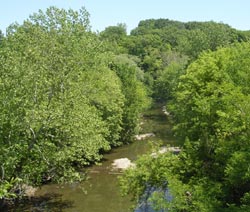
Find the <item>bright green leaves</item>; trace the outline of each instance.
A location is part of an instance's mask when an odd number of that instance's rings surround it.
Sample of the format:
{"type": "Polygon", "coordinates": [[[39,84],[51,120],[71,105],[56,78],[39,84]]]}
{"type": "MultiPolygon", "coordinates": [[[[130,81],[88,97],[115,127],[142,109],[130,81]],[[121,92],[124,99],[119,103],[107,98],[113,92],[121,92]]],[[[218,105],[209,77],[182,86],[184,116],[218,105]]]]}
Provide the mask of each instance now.
{"type": "Polygon", "coordinates": [[[18,183],[20,183],[20,179],[18,178],[13,179],[15,178],[13,178],[7,181],[8,180],[3,180],[3,171],[4,173],[3,167],[1,167],[2,169],[2,179],[0,181],[1,185],[0,183],[0,199],[7,198],[12,198],[16,197],[16,195],[13,190],[11,190],[14,185],[18,183]]]}
{"type": "Polygon", "coordinates": [[[134,62],[125,55],[120,55],[115,58],[111,68],[117,75],[121,79],[121,84],[122,92],[125,98],[122,120],[122,129],[121,136],[122,134],[121,140],[124,142],[131,142],[132,138],[136,133],[138,129],[139,119],[141,114],[143,110],[149,106],[150,102],[149,98],[147,98],[147,92],[145,87],[142,82],[138,78],[142,77],[142,72],[134,62]]]}
{"type": "Polygon", "coordinates": [[[83,82],[84,86],[82,86],[81,91],[85,96],[89,99],[90,103],[98,109],[98,113],[102,118],[105,122],[105,126],[108,130],[106,138],[112,146],[116,146],[120,144],[120,139],[122,127],[122,120],[124,113],[124,109],[125,100],[124,95],[122,92],[122,86],[120,80],[114,72],[106,68],[105,69],[98,71],[97,70],[93,71],[87,71],[83,73],[84,77],[83,78],[83,82]]]}
{"type": "Polygon", "coordinates": [[[174,159],[175,155],[171,155],[171,157],[166,157],[166,155],[160,155],[156,158],[152,158],[154,157],[147,155],[143,155],[136,163],[136,168],[134,169],[130,169],[126,170],[125,174],[121,179],[120,181],[122,190],[124,194],[131,194],[133,199],[139,201],[144,194],[148,195],[144,193],[147,188],[147,186],[157,186],[162,187],[167,181],[166,182],[166,177],[172,170],[172,165],[176,162],[174,159]]]}
{"type": "Polygon", "coordinates": [[[66,33],[79,33],[79,29],[85,31],[89,31],[90,28],[89,15],[85,8],[81,8],[79,11],[75,11],[71,9],[68,10],[68,11],[54,7],[51,7],[47,9],[45,13],[41,10],[39,10],[39,12],[34,14],[30,16],[29,20],[35,25],[39,25],[43,30],[54,32],[52,31],[66,33]]]}
{"type": "MultiPolygon", "coordinates": [[[[1,136],[3,148],[7,151],[8,159],[4,166],[6,166],[6,178],[17,175],[29,183],[40,183],[43,178],[59,180],[63,177],[69,178],[77,176],[76,168],[102,158],[98,152],[111,148],[107,140],[108,134],[112,134],[109,130],[100,114],[98,109],[91,105],[90,98],[83,92],[85,77],[84,71],[95,70],[98,66],[100,70],[105,66],[100,58],[94,57],[97,53],[98,49],[88,52],[93,47],[86,45],[92,42],[97,42],[95,36],[88,33],[83,27],[75,28],[72,23],[70,31],[63,31],[65,20],[61,16],[61,12],[65,15],[65,11],[60,11],[51,7],[47,12],[54,15],[48,18],[49,23],[44,20],[42,15],[35,17],[40,25],[34,25],[28,21],[22,26],[16,28],[16,32],[6,38],[5,45],[2,50],[1,71],[1,99],[1,116],[2,124],[1,136]],[[50,28],[44,28],[45,25],[53,28],[55,23],[60,24],[58,29],[54,31],[50,28]]],[[[119,89],[120,83],[116,78],[114,83],[119,89]]],[[[93,83],[88,90],[90,92],[94,87],[93,83]]],[[[123,97],[120,91],[120,101],[123,102],[123,97]]],[[[99,45],[98,42],[90,45],[99,45]]],[[[69,16],[75,15],[69,12],[69,16]]],[[[69,27],[70,22],[66,22],[69,27]]],[[[97,79],[93,82],[97,83],[97,79]]]]}
{"type": "Polygon", "coordinates": [[[122,179],[123,187],[130,187],[125,192],[134,193],[141,198],[147,191],[147,185],[154,185],[159,191],[153,193],[151,199],[158,209],[174,211],[202,211],[207,212],[216,211],[249,211],[250,176],[249,157],[249,138],[250,134],[249,111],[249,86],[247,82],[249,74],[249,43],[242,43],[226,48],[222,48],[214,52],[203,53],[200,57],[187,68],[186,73],[179,78],[172,91],[173,97],[167,106],[174,121],[174,129],[177,136],[185,141],[182,151],[177,157],[167,154],[156,158],[144,157],[139,160],[136,169],[129,170],[122,179]],[[162,190],[164,186],[169,189],[172,199],[168,201],[162,190]],[[132,179],[134,184],[130,183],[132,179]]]}
{"type": "Polygon", "coordinates": [[[4,172],[1,182],[0,191],[3,197],[16,185],[10,180],[19,177],[23,183],[32,184],[41,184],[44,180],[65,181],[80,180],[82,177],[79,171],[83,166],[99,161],[102,157],[101,152],[107,151],[113,146],[121,145],[121,141],[130,141],[137,126],[139,115],[147,100],[145,89],[136,77],[143,72],[137,72],[138,67],[124,64],[123,68],[114,71],[109,69],[110,63],[113,59],[113,55],[107,51],[107,45],[94,34],[90,32],[88,13],[83,9],[78,12],[71,10],[63,10],[51,7],[44,13],[40,11],[32,16],[20,26],[14,25],[9,29],[8,34],[1,44],[0,53],[0,147],[0,159],[4,172]]]}
{"type": "MultiPolygon", "coordinates": [[[[176,112],[176,117],[178,120],[176,127],[180,133],[186,130],[191,134],[187,135],[192,139],[202,135],[202,129],[212,135],[216,134],[216,130],[218,132],[225,131],[226,125],[223,121],[225,118],[232,119],[227,121],[228,125],[235,123],[235,128],[228,126],[227,133],[235,131],[239,126],[236,125],[242,125],[242,129],[246,126],[244,123],[240,124],[239,119],[243,122],[247,122],[242,120],[243,108],[249,98],[241,92],[247,88],[238,83],[239,79],[235,79],[236,72],[231,78],[232,70],[232,61],[236,61],[239,56],[232,58],[230,54],[225,54],[226,51],[231,52],[223,49],[215,53],[211,53],[203,54],[197,61],[190,65],[187,70],[187,74],[181,77],[175,97],[174,103],[170,107],[175,108],[176,112]],[[177,106],[182,104],[182,107],[177,106]]],[[[238,66],[238,71],[247,73],[248,69],[243,66],[238,66]]],[[[236,47],[232,49],[231,54],[235,51],[236,47]]],[[[246,45],[244,44],[238,48],[241,48],[246,45]]],[[[242,78],[241,82],[246,79],[242,78]]]]}
{"type": "Polygon", "coordinates": [[[246,181],[250,181],[250,169],[249,162],[250,156],[249,152],[245,151],[237,151],[233,153],[225,169],[225,173],[227,177],[227,179],[230,183],[230,184],[234,186],[241,185],[241,183],[246,181]]]}
{"type": "Polygon", "coordinates": [[[179,78],[185,71],[186,59],[185,57],[181,57],[177,54],[173,53],[169,53],[169,57],[174,56],[176,61],[169,61],[170,64],[162,71],[158,71],[158,76],[154,84],[153,89],[154,95],[153,93],[154,98],[160,101],[164,102],[171,99],[178,84],[179,78]]]}
{"type": "Polygon", "coordinates": [[[165,211],[177,211],[175,212],[184,211],[209,212],[214,210],[220,203],[215,198],[221,195],[220,183],[217,184],[211,181],[207,178],[193,179],[189,181],[183,180],[183,175],[188,176],[192,168],[198,168],[193,165],[191,160],[184,155],[187,153],[182,153],[178,156],[168,152],[164,154],[158,155],[156,159],[149,155],[145,155],[138,160],[136,164],[136,168],[127,170],[124,175],[120,180],[122,191],[124,194],[128,193],[137,201],[137,205],[147,202],[148,205],[152,205],[153,209],[165,211]]]}
{"type": "Polygon", "coordinates": [[[193,141],[197,141],[201,144],[197,152],[204,153],[195,158],[205,164],[199,169],[204,171],[202,175],[207,176],[215,182],[225,182],[222,187],[223,195],[223,202],[240,204],[240,200],[244,195],[244,193],[249,191],[249,169],[247,160],[248,156],[247,152],[249,135],[249,106],[249,96],[246,90],[250,87],[245,82],[249,72],[249,64],[248,60],[249,48],[249,44],[239,44],[228,48],[219,50],[213,53],[211,52],[201,55],[197,61],[190,65],[185,75],[181,77],[175,97],[169,108],[172,109],[176,122],[175,129],[178,134],[188,138],[193,141]],[[212,174],[207,171],[210,166],[215,172],[212,174]]]}

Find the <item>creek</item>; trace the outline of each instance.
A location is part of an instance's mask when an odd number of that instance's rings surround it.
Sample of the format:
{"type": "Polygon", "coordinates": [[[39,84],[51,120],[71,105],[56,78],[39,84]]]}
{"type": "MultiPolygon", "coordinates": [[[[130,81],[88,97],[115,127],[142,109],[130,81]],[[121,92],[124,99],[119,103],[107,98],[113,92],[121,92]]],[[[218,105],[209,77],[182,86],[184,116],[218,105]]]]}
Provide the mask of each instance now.
{"type": "Polygon", "coordinates": [[[111,165],[114,160],[120,158],[127,158],[133,161],[137,159],[137,157],[150,151],[152,146],[156,143],[162,142],[163,144],[176,145],[172,136],[167,116],[162,111],[162,109],[159,105],[145,112],[141,121],[141,134],[146,133],[154,133],[156,137],[151,137],[145,140],[135,141],[131,144],[122,146],[111,150],[108,154],[105,154],[103,159],[99,165],[95,165],[87,169],[88,175],[88,179],[81,184],[75,183],[68,185],[63,185],[51,184],[45,185],[38,189],[34,197],[30,201],[20,202],[15,208],[7,211],[23,212],[27,211],[32,212],[98,212],[131,212],[131,207],[133,204],[128,197],[122,197],[120,193],[118,178],[122,173],[113,169],[111,165]]]}

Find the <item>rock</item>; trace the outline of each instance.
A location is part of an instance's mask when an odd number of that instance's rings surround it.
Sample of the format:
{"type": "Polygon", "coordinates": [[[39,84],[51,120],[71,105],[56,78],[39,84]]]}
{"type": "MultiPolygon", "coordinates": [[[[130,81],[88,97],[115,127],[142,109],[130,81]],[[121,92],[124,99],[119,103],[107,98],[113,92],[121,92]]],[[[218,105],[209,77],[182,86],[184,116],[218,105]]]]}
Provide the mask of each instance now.
{"type": "Polygon", "coordinates": [[[171,152],[175,154],[179,154],[181,150],[180,147],[167,147],[166,150],[167,151],[171,152]]]}
{"type": "Polygon", "coordinates": [[[135,135],[135,139],[138,140],[143,140],[150,137],[154,137],[156,135],[153,133],[145,133],[147,134],[143,134],[135,135]]]}
{"type": "Polygon", "coordinates": [[[116,169],[120,169],[123,170],[127,169],[131,167],[134,167],[135,165],[135,164],[131,162],[132,161],[127,158],[121,158],[119,159],[115,159],[112,164],[112,167],[116,169]]]}
{"type": "Polygon", "coordinates": [[[154,152],[150,155],[153,157],[157,157],[157,155],[166,153],[167,152],[172,152],[174,154],[179,154],[181,150],[180,147],[162,147],[158,152],[154,152]]]}
{"type": "Polygon", "coordinates": [[[169,116],[171,114],[166,110],[166,106],[163,106],[162,110],[165,115],[169,116]]]}
{"type": "Polygon", "coordinates": [[[37,192],[37,188],[34,187],[26,184],[23,184],[21,187],[21,188],[23,191],[25,195],[26,196],[30,198],[30,197],[34,197],[35,195],[36,190],[37,192]]]}

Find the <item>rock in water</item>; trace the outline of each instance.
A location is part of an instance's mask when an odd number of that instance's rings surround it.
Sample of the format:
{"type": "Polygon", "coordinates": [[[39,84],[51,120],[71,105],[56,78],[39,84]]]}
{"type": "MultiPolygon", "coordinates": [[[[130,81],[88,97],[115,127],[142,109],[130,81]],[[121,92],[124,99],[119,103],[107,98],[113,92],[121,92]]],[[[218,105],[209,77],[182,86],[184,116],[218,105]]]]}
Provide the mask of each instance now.
{"type": "Polygon", "coordinates": [[[153,157],[157,157],[159,154],[163,154],[167,152],[172,152],[174,154],[179,154],[181,151],[180,147],[163,147],[161,148],[160,148],[158,152],[154,152],[150,155],[153,157]]]}
{"type": "Polygon", "coordinates": [[[132,161],[127,158],[121,158],[119,159],[115,159],[112,164],[112,167],[116,169],[120,169],[123,170],[127,169],[131,167],[134,167],[135,165],[135,164],[131,162],[132,161]]]}
{"type": "Polygon", "coordinates": [[[145,134],[135,135],[135,139],[138,140],[143,140],[149,137],[153,137],[156,135],[153,133],[147,133],[145,134]]]}

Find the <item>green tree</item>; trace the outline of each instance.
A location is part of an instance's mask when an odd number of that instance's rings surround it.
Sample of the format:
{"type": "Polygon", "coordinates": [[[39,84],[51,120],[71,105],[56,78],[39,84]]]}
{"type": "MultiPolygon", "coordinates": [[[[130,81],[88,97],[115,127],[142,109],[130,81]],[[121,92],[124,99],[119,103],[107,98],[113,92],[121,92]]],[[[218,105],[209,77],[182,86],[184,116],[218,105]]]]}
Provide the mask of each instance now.
{"type": "Polygon", "coordinates": [[[125,48],[124,47],[123,43],[126,42],[127,36],[127,32],[126,25],[120,23],[115,26],[111,26],[107,27],[101,32],[99,34],[100,39],[105,41],[109,43],[109,51],[111,51],[115,53],[116,54],[127,53],[127,49],[125,48]]]}
{"type": "Polygon", "coordinates": [[[124,106],[124,96],[120,79],[115,73],[107,67],[112,56],[107,54],[105,45],[100,41],[96,35],[90,32],[88,13],[83,9],[78,12],[71,10],[66,11],[51,7],[44,13],[40,11],[32,16],[21,25],[11,25],[0,49],[0,121],[0,156],[2,176],[0,190],[1,198],[6,197],[21,184],[41,184],[44,180],[63,181],[70,181],[82,179],[79,168],[101,159],[101,152],[109,150],[111,145],[119,145],[124,106]]]}
{"type": "Polygon", "coordinates": [[[123,142],[130,142],[133,136],[138,132],[139,120],[141,114],[143,110],[149,106],[150,102],[149,98],[147,96],[147,90],[143,84],[140,80],[141,77],[143,77],[143,73],[133,60],[132,60],[125,55],[119,55],[115,57],[113,62],[111,65],[112,71],[113,69],[120,79],[122,84],[122,91],[125,97],[124,109],[122,125],[122,134],[121,132],[123,142]]]}
{"type": "Polygon", "coordinates": [[[100,35],[102,39],[106,39],[112,42],[117,42],[119,43],[127,34],[126,29],[126,25],[124,24],[117,24],[117,26],[110,26],[105,28],[105,30],[100,33],[100,35]]]}
{"type": "Polygon", "coordinates": [[[1,30],[0,31],[0,47],[2,42],[2,41],[4,37],[4,36],[1,30]]]}
{"type": "Polygon", "coordinates": [[[187,57],[179,55],[179,54],[174,52],[170,52],[168,56],[167,62],[167,66],[162,71],[158,71],[156,81],[155,79],[153,90],[153,96],[157,101],[164,102],[164,103],[169,100],[173,98],[174,93],[177,88],[178,83],[179,81],[179,77],[184,74],[187,63],[187,57]]]}
{"type": "Polygon", "coordinates": [[[168,153],[156,157],[148,156],[144,157],[138,161],[137,168],[127,171],[121,182],[125,192],[134,193],[137,200],[145,194],[148,185],[156,189],[147,196],[156,208],[173,211],[239,211],[248,211],[250,207],[249,202],[250,182],[248,161],[249,157],[249,150],[250,120],[249,115],[250,107],[249,86],[246,82],[249,71],[249,43],[242,43],[226,48],[222,48],[214,52],[203,53],[198,59],[189,66],[185,74],[181,76],[171,102],[168,106],[174,121],[174,129],[179,137],[186,140],[180,154],[176,156],[168,153]],[[170,202],[164,194],[167,188],[172,196],[170,202]]]}

